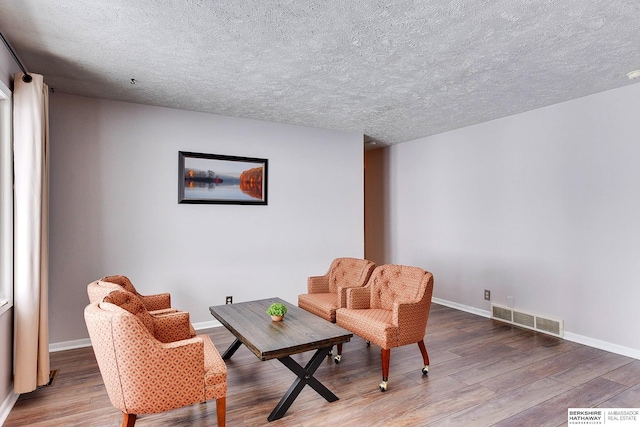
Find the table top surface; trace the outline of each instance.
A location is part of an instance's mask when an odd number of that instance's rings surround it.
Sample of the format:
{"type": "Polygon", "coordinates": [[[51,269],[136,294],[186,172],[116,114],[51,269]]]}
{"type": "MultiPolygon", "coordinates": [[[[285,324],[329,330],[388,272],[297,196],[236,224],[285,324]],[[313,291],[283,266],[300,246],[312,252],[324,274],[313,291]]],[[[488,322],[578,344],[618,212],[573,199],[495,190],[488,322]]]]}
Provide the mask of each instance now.
{"type": "Polygon", "coordinates": [[[230,331],[261,360],[273,359],[320,348],[324,348],[349,341],[353,334],[342,328],[279,298],[274,297],[266,299],[225,305],[213,306],[209,308],[212,315],[230,331]],[[274,302],[284,303],[288,310],[282,321],[272,321],[266,310],[274,302]]]}

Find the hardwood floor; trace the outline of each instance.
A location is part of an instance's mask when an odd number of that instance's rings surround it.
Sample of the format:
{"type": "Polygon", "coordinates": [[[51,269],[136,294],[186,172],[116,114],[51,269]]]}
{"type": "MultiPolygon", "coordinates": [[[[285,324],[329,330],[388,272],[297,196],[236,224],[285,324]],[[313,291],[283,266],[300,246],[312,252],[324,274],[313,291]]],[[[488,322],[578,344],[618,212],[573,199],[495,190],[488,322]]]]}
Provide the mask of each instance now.
{"type": "MultiPolygon", "coordinates": [[[[358,336],[345,345],[341,364],[336,365],[328,358],[316,372],[316,377],[337,394],[340,399],[330,404],[307,386],[282,419],[269,423],[266,418],[294,379],[294,375],[277,360],[262,362],[242,346],[228,363],[227,426],[236,426],[429,426],[566,426],[568,407],[640,407],[640,361],[512,326],[434,304],[431,311],[425,339],[431,362],[429,376],[421,375],[421,356],[417,345],[392,349],[388,392],[377,391],[381,376],[380,348],[374,346],[368,347],[358,336]]],[[[120,426],[122,414],[109,403],[91,347],[51,354],[51,368],[60,370],[53,385],[21,396],[5,422],[5,427],[24,426],[42,427],[77,426],[120,426]]],[[[215,401],[158,414],[140,415],[135,426],[216,426],[215,401]]],[[[234,339],[223,327],[207,330],[221,354],[234,339]]],[[[311,352],[294,356],[300,362],[307,362],[311,352]]]]}

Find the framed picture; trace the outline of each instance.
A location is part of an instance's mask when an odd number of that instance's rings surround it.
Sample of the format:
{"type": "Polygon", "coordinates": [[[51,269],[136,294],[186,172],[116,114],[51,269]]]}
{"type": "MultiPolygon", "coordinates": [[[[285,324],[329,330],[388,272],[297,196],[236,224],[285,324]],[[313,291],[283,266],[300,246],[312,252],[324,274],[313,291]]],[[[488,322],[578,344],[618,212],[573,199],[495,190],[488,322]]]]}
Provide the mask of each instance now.
{"type": "Polygon", "coordinates": [[[179,169],[178,203],[238,204],[253,205],[267,205],[267,191],[268,159],[187,152],[179,151],[179,169]]]}

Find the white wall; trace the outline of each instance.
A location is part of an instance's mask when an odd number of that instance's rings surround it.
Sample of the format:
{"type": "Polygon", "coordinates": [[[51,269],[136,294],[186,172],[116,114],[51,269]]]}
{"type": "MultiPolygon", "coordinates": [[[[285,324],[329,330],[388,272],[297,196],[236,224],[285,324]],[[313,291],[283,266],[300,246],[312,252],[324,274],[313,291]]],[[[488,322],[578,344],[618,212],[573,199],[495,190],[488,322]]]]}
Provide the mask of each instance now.
{"type": "Polygon", "coordinates": [[[50,291],[50,340],[53,344],[87,338],[82,312],[87,303],[86,284],[105,275],[126,274],[141,293],[171,292],[173,306],[190,312],[193,323],[214,321],[207,307],[224,303],[226,295],[232,295],[235,302],[277,296],[296,304],[298,294],[306,291],[306,278],[311,275],[324,274],[333,258],[340,256],[363,257],[363,150],[362,135],[124,103],[55,93],[50,98],[51,144],[50,291]],[[178,151],[187,151],[264,158],[269,159],[268,206],[177,204],[178,151]]]}
{"type": "Polygon", "coordinates": [[[435,280],[434,297],[481,310],[489,310],[489,302],[483,301],[483,289],[491,289],[493,302],[507,304],[507,296],[513,296],[517,308],[564,319],[568,338],[601,345],[640,357],[638,310],[640,295],[637,270],[640,256],[640,83],[626,87],[533,111],[390,147],[386,152],[389,164],[388,225],[390,262],[419,265],[433,272],[435,280]]]}

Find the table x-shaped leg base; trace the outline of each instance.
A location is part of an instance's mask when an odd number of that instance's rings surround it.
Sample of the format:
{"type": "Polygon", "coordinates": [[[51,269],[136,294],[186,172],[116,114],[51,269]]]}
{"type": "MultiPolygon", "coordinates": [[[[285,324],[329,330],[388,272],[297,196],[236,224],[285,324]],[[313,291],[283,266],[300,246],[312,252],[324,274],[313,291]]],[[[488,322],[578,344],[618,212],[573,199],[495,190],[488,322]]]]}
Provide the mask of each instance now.
{"type": "Polygon", "coordinates": [[[281,400],[268,417],[269,422],[282,418],[291,405],[305,386],[308,385],[328,401],[331,402],[338,400],[338,397],[313,376],[313,374],[327,356],[332,347],[318,349],[311,359],[304,368],[295,361],[289,355],[278,359],[282,363],[290,370],[298,376],[281,400]]]}
{"type": "Polygon", "coordinates": [[[227,360],[231,358],[233,354],[237,351],[242,344],[242,343],[239,339],[235,339],[235,340],[224,353],[222,356],[223,360],[227,360]]]}

